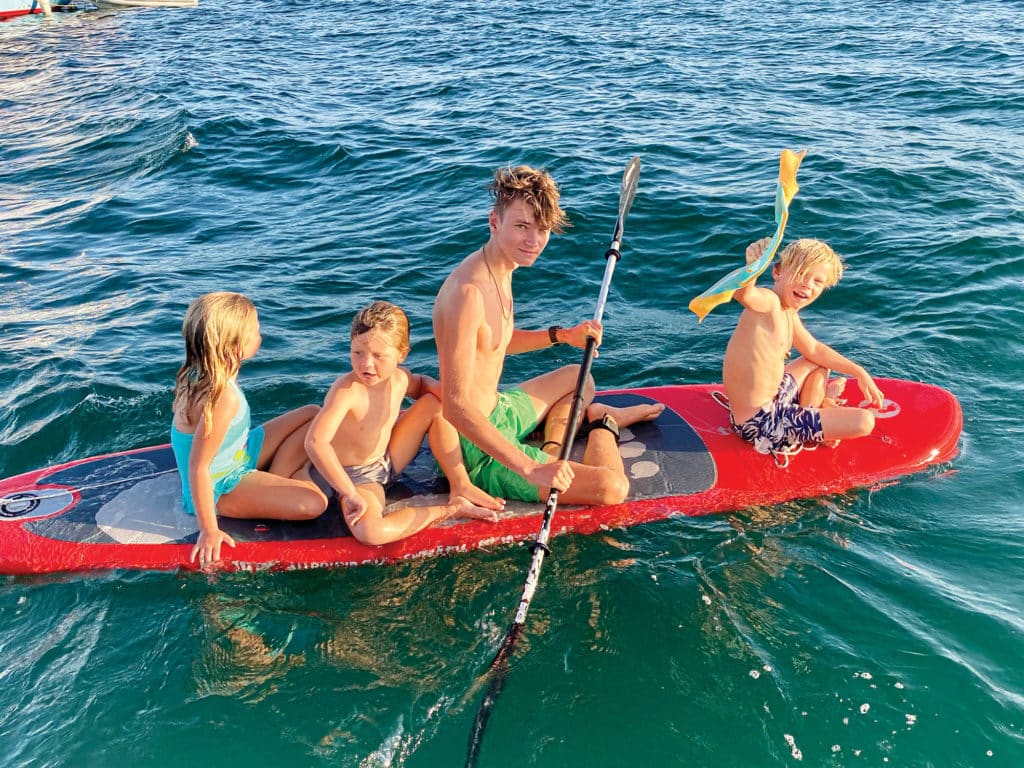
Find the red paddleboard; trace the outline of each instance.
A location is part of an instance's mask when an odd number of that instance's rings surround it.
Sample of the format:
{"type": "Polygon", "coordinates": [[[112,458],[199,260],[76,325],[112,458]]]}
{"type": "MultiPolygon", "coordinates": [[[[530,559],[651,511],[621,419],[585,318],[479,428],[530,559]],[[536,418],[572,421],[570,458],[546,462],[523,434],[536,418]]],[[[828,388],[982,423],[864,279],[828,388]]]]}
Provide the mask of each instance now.
{"type": "MultiPolygon", "coordinates": [[[[551,535],[624,527],[682,515],[695,516],[840,492],[903,476],[955,457],[962,426],[962,410],[953,395],[939,387],[900,380],[877,379],[887,399],[872,436],[798,452],[783,469],[772,457],[758,454],[731,431],[727,411],[714,397],[721,385],[668,386],[599,393],[599,399],[621,405],[658,400],[668,406],[657,420],[622,430],[620,449],[631,484],[630,498],[622,504],[602,507],[558,507],[551,535]]],[[[197,535],[196,520],[182,510],[179,479],[169,445],[165,445],[75,461],[0,481],[0,573],[16,574],[113,569],[167,570],[192,567],[187,559],[197,535]]],[[[497,523],[456,519],[425,530],[405,540],[377,547],[360,544],[348,533],[335,502],[318,520],[298,523],[220,519],[220,526],[236,540],[237,548],[225,548],[224,569],[265,570],[353,566],[440,555],[529,539],[539,531],[543,504],[510,503],[497,523]]],[[[426,504],[446,491],[427,452],[423,452],[388,492],[389,504],[426,504]]],[[[858,386],[851,380],[843,396],[851,406],[862,403],[858,386]]]]}
{"type": "MultiPolygon", "coordinates": [[[[42,14],[43,10],[40,0],[0,0],[0,21],[4,21],[25,15],[42,14]]],[[[51,0],[51,9],[53,13],[82,10],[79,6],[75,5],[73,0],[51,0]]]]}
{"type": "Polygon", "coordinates": [[[23,15],[42,14],[42,8],[37,0],[0,0],[0,22],[23,15]]]}

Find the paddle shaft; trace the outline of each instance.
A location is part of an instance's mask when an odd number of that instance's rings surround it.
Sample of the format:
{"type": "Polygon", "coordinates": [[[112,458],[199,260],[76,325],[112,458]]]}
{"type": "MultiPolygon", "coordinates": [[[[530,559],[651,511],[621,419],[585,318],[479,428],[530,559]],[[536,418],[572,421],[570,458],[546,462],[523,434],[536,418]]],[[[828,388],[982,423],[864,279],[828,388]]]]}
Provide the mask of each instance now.
{"type": "MultiPolygon", "coordinates": [[[[504,646],[509,644],[508,637],[518,638],[519,632],[514,629],[524,624],[539,578],[540,572],[547,549],[551,526],[558,502],[559,491],[551,487],[548,497],[540,531],[533,546],[531,561],[523,591],[513,622],[505,643],[492,664],[492,668],[510,654],[511,649],[503,654],[504,646]]],[[[606,266],[593,319],[599,324],[602,320],[612,279],[616,265],[621,256],[620,248],[625,219],[634,198],[640,159],[634,157],[625,171],[620,196],[620,207],[610,247],[605,254],[606,266]]],[[[587,339],[558,460],[569,460],[583,409],[583,392],[591,370],[596,348],[596,339],[592,336],[587,339]]]]}
{"type": "MultiPolygon", "coordinates": [[[[554,515],[557,508],[559,492],[553,487],[549,493],[540,530],[532,548],[532,554],[522,594],[511,625],[489,668],[492,674],[485,694],[478,710],[470,737],[466,764],[468,768],[476,765],[485,730],[493,707],[505,684],[508,662],[522,633],[529,607],[537,587],[545,555],[548,551],[547,543],[554,515]]],[[[590,372],[597,340],[590,336],[587,341],[558,460],[567,460],[572,449],[583,404],[582,392],[590,372]]],[[[599,322],[602,316],[609,283],[616,263],[620,256],[617,247],[608,251],[605,275],[595,317],[599,322]]]]}
{"type": "MultiPolygon", "coordinates": [[[[531,561],[522,595],[512,625],[520,625],[524,624],[530,603],[539,581],[540,572],[546,552],[553,518],[558,505],[559,491],[551,487],[548,497],[540,530],[534,544],[531,561]]],[[[587,340],[562,444],[559,454],[559,460],[569,460],[583,409],[583,391],[590,374],[596,348],[596,339],[591,336],[587,340]]],[[[601,322],[609,288],[616,264],[621,256],[617,244],[606,253],[606,269],[594,318],[595,322],[601,322]]]]}
{"type": "MultiPolygon", "coordinates": [[[[504,686],[508,662],[522,633],[529,607],[538,584],[554,515],[557,508],[559,491],[551,487],[548,497],[540,530],[532,548],[531,560],[523,590],[513,621],[489,668],[492,673],[487,691],[478,710],[470,737],[467,755],[467,768],[476,765],[485,729],[494,705],[504,686]]],[[[606,266],[593,319],[599,324],[602,320],[612,277],[617,263],[621,256],[620,249],[625,220],[634,199],[639,171],[639,158],[634,157],[628,165],[624,174],[620,192],[619,211],[610,247],[605,253],[606,266]]],[[[597,344],[595,337],[587,338],[558,460],[569,460],[583,409],[583,392],[591,370],[597,344]]]]}

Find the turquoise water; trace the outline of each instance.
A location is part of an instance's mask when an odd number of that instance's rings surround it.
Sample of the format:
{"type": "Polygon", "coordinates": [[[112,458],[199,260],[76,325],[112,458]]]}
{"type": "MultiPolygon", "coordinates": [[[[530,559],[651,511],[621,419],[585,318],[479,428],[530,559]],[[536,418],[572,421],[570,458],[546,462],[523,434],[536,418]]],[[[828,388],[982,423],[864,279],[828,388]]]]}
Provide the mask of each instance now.
{"type": "MultiPolygon", "coordinates": [[[[1017,3],[659,2],[298,3],[256,0],[241,7],[203,1],[199,9],[93,12],[0,24],[0,476],[100,453],[165,442],[183,309],[196,294],[215,289],[244,290],[260,307],[265,345],[241,377],[258,420],[320,398],[347,362],[347,327],[354,310],[376,297],[401,302],[413,321],[412,368],[436,373],[429,309],[443,275],[486,237],[487,183],[493,167],[523,161],[552,170],[574,225],[516,280],[518,321],[526,327],[566,324],[593,313],[624,164],[636,153],[644,163],[605,317],[606,337],[594,374],[605,388],[715,381],[737,306],[720,307],[699,327],[685,303],[738,263],[747,242],[770,233],[779,150],[807,148],[787,235],[826,238],[848,259],[848,276],[804,314],[814,333],[880,375],[929,381],[953,390],[966,413],[962,453],[951,465],[883,487],[817,500],[554,540],[513,670],[488,729],[481,766],[794,765],[1018,766],[1024,759],[1024,580],[1024,364],[1024,181],[1024,18],[1017,3]]],[[[478,698],[473,682],[494,654],[522,588],[528,554],[515,547],[384,567],[279,575],[114,574],[0,579],[0,766],[21,766],[418,766],[461,765],[478,698]]],[[[510,361],[510,382],[576,357],[561,348],[510,361]]]]}

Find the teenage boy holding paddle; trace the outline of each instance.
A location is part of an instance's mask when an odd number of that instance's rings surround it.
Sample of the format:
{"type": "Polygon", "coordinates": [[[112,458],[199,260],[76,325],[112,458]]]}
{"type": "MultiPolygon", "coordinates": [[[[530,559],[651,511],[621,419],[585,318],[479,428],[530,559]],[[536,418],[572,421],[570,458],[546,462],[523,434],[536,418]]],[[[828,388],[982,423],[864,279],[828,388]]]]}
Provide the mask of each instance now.
{"type": "Polygon", "coordinates": [[[516,268],[533,264],[544,249],[552,231],[560,233],[567,220],[559,204],[559,189],[548,173],[525,166],[498,168],[489,189],[495,201],[489,215],[490,239],[460,263],[442,284],[433,309],[433,326],[438,349],[443,415],[458,430],[466,469],[472,482],[491,496],[537,502],[554,487],[567,504],[613,504],[623,502],[630,488],[617,447],[618,428],[656,418],[665,406],[656,403],[620,408],[593,402],[594,384],[589,376],[583,393],[589,437],[582,463],[556,460],[564,435],[580,366],[565,366],[501,392],[498,388],[506,354],[529,352],[563,342],[583,349],[589,336],[601,341],[602,325],[590,319],[568,329],[516,330],[511,280],[516,268]],[[525,437],[544,421],[544,442],[540,448],[525,444],[525,437]]]}

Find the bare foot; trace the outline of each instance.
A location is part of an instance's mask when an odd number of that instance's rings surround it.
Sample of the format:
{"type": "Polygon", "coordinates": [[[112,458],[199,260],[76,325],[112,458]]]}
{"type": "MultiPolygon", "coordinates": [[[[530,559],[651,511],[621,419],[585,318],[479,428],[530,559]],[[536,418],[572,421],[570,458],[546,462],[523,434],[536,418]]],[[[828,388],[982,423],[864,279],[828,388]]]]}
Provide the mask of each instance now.
{"type": "Polygon", "coordinates": [[[625,407],[616,407],[601,403],[592,403],[587,409],[587,419],[591,421],[602,418],[606,414],[612,417],[620,428],[629,426],[642,421],[650,421],[655,419],[664,411],[665,405],[660,403],[648,403],[625,407]]]}
{"type": "Polygon", "coordinates": [[[448,504],[454,509],[450,517],[456,519],[473,519],[486,520],[494,523],[497,519],[496,511],[472,504],[466,497],[460,496],[452,496],[448,504]]]}
{"type": "Polygon", "coordinates": [[[501,498],[491,496],[481,489],[471,484],[466,487],[452,487],[450,490],[450,499],[453,504],[456,498],[460,498],[472,505],[484,508],[488,510],[500,511],[504,510],[505,504],[505,500],[501,498]]]}
{"type": "Polygon", "coordinates": [[[846,401],[840,398],[845,389],[848,379],[843,377],[839,377],[830,381],[826,386],[825,395],[822,405],[826,407],[834,407],[844,405],[846,401]]]}

